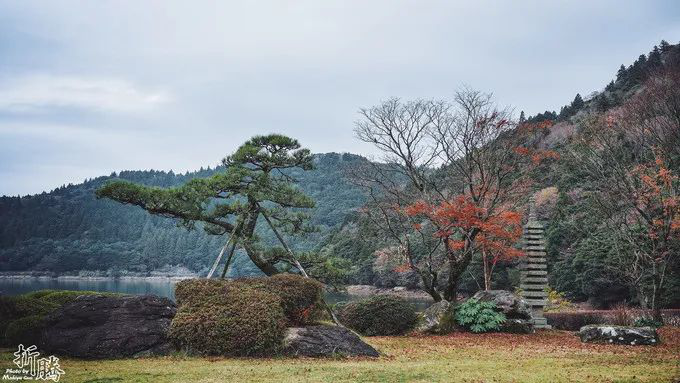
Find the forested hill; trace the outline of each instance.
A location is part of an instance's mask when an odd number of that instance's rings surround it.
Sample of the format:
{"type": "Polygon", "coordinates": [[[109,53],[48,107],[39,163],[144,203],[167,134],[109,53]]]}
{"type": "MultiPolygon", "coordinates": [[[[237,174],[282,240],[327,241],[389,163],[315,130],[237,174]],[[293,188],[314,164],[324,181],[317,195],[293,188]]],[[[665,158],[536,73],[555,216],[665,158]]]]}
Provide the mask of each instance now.
{"type": "MultiPolygon", "coordinates": [[[[200,229],[190,231],[176,226],[174,219],[153,216],[138,207],[124,205],[108,200],[95,200],[94,191],[110,179],[117,178],[152,186],[167,187],[179,185],[194,177],[205,177],[223,169],[219,167],[183,174],[161,171],[126,171],[89,180],[81,184],[64,186],[47,193],[23,197],[0,197],[0,271],[43,271],[61,274],[76,274],[85,271],[96,271],[116,275],[127,272],[144,273],[159,271],[174,273],[182,271],[205,272],[223,244],[224,238],[207,235],[200,229]]],[[[358,161],[367,161],[362,157],[350,154],[315,154],[315,169],[307,172],[300,170],[290,174],[299,180],[299,187],[316,201],[316,207],[311,211],[312,223],[318,225],[320,231],[292,242],[298,249],[310,249],[321,242],[330,229],[340,225],[347,214],[363,204],[362,192],[346,181],[344,174],[347,167],[358,161]]],[[[238,257],[234,272],[247,273],[254,271],[246,257],[238,257]]],[[[263,231],[262,235],[266,241],[272,235],[263,231]]]]}
{"type": "MultiPolygon", "coordinates": [[[[548,246],[550,286],[574,300],[590,300],[593,305],[603,307],[615,302],[639,302],[626,277],[621,275],[622,268],[617,262],[618,256],[615,237],[604,224],[608,218],[598,209],[590,195],[597,181],[584,177],[579,163],[574,161],[572,153],[580,153],[579,145],[587,134],[584,129],[591,121],[608,113],[616,113],[626,108],[626,103],[640,98],[649,83],[659,72],[680,79],[680,44],[671,44],[663,41],[647,54],[641,54],[633,64],[612,69],[613,80],[608,83],[604,80],[602,89],[587,96],[576,95],[572,101],[561,108],[560,112],[548,111],[532,116],[520,116],[520,122],[538,123],[548,120],[552,122],[551,127],[542,131],[537,146],[556,152],[558,159],[547,161],[531,172],[539,219],[545,223],[548,246]]],[[[398,265],[383,262],[374,251],[391,246],[371,231],[371,224],[359,215],[351,215],[340,229],[334,231],[323,245],[324,251],[351,258],[353,267],[351,277],[353,282],[370,283],[384,286],[403,285],[417,286],[419,278],[413,274],[390,272],[398,265]]],[[[680,262],[668,267],[665,301],[670,307],[680,306],[680,262]]],[[[518,285],[518,273],[512,262],[497,265],[493,288],[510,289],[518,285]]],[[[461,282],[460,291],[475,292],[480,286],[482,265],[480,257],[475,256],[461,282]]],[[[667,99],[668,104],[657,107],[663,111],[672,110],[676,117],[679,103],[673,91],[657,97],[667,99]]],[[[670,162],[670,171],[674,174],[680,173],[680,167],[676,166],[680,159],[670,162]]],[[[632,147],[623,151],[633,158],[640,155],[632,147]]],[[[626,159],[622,156],[611,160],[625,163],[626,159]]]]}

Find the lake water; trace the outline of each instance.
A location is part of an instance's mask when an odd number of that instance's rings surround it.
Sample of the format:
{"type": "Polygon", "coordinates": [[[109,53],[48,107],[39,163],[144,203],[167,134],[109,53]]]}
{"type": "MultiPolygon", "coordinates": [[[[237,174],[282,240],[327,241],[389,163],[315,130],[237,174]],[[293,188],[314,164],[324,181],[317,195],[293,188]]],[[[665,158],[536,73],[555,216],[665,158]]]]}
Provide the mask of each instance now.
{"type": "MultiPolygon", "coordinates": [[[[179,281],[170,279],[149,279],[137,278],[133,279],[119,278],[93,279],[81,278],[75,279],[53,278],[0,278],[0,295],[17,295],[33,291],[47,289],[110,292],[139,295],[151,294],[166,297],[174,300],[174,285],[179,281]]],[[[342,301],[349,301],[364,298],[359,296],[331,292],[326,294],[327,301],[332,304],[342,301]]],[[[430,305],[431,301],[421,300],[409,300],[419,310],[423,310],[430,305]]]]}

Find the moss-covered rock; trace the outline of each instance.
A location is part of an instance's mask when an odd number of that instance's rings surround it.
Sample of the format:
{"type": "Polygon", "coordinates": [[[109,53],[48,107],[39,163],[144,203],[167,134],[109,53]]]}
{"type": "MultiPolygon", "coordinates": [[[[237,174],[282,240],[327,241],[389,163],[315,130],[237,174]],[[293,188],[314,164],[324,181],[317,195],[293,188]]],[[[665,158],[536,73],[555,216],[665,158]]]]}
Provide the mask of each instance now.
{"type": "Polygon", "coordinates": [[[21,344],[36,345],[40,344],[41,340],[41,334],[44,323],[44,315],[31,315],[17,319],[9,323],[5,331],[6,340],[8,344],[15,345],[21,344]]]}
{"type": "Polygon", "coordinates": [[[100,293],[92,291],[48,290],[40,290],[16,296],[0,296],[0,344],[9,346],[14,345],[17,335],[21,333],[19,329],[23,328],[29,323],[37,323],[36,318],[44,318],[50,313],[62,306],[75,300],[78,296],[98,294],[107,295],[120,295],[109,293],[100,293]],[[10,339],[9,326],[17,320],[22,320],[21,322],[12,327],[13,335],[14,339],[10,339]],[[21,319],[29,317],[33,319],[21,319]]]}

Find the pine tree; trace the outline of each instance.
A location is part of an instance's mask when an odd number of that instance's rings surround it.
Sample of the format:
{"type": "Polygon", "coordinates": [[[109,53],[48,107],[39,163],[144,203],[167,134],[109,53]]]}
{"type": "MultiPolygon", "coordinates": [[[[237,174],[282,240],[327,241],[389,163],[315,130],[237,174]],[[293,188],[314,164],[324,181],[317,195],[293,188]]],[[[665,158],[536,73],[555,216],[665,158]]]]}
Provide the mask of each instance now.
{"type": "Polygon", "coordinates": [[[627,71],[626,67],[622,64],[619,69],[617,73],[617,82],[621,81],[621,82],[626,80],[627,78],[627,71]]]}
{"type": "Polygon", "coordinates": [[[574,115],[577,111],[578,111],[583,108],[584,105],[584,101],[579,93],[578,92],[571,104],[571,110],[574,115]]]}
{"type": "Polygon", "coordinates": [[[661,40],[660,45],[660,47],[661,53],[665,53],[671,50],[671,45],[665,40],[661,40]]]}
{"type": "Polygon", "coordinates": [[[293,234],[300,234],[312,230],[307,223],[308,216],[299,209],[314,207],[314,202],[294,186],[294,179],[281,172],[287,169],[309,170],[313,168],[311,155],[308,149],[302,149],[298,141],[285,136],[273,134],[266,136],[256,136],[238,148],[236,152],[222,160],[226,170],[207,178],[194,178],[182,186],[171,188],[150,187],[119,180],[111,182],[95,191],[98,198],[108,198],[122,203],[136,205],[155,215],[176,218],[182,226],[192,230],[200,222],[207,234],[220,235],[229,234],[243,247],[254,264],[266,275],[279,273],[279,266],[296,267],[291,260],[281,256],[282,252],[278,248],[264,249],[257,239],[255,231],[259,218],[263,216],[270,222],[273,230],[282,229],[293,234]]]}

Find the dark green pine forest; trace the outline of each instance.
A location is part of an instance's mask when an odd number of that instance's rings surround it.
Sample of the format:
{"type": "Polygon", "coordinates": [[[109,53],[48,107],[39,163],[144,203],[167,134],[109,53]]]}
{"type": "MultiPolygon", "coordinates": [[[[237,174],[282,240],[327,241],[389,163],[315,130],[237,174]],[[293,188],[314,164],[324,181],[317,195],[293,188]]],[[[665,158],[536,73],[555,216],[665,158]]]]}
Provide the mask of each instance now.
{"type": "MultiPolygon", "coordinates": [[[[76,185],[65,185],[49,192],[23,197],[0,196],[0,271],[5,273],[30,272],[52,274],[110,275],[108,276],[194,273],[205,275],[225,241],[224,236],[210,236],[200,229],[188,230],[172,219],[152,215],[140,208],[94,197],[95,191],[111,180],[121,180],[163,188],[181,185],[194,178],[203,178],[225,170],[217,167],[184,174],[161,171],[126,171],[92,179],[76,185]]],[[[596,117],[623,105],[642,91],[653,74],[664,71],[680,78],[680,44],[673,45],[663,41],[647,54],[640,55],[634,63],[619,67],[614,79],[601,90],[586,96],[578,94],[558,111],[546,111],[533,116],[519,115],[519,123],[551,122],[552,126],[541,133],[537,146],[558,153],[557,157],[544,162],[530,173],[539,217],[546,226],[551,287],[575,301],[589,301],[598,308],[622,301],[637,303],[644,299],[617,268],[617,241],[602,223],[608,219],[589,193],[601,187],[600,181],[585,174],[581,165],[575,161],[582,141],[596,117]]],[[[381,258],[376,252],[390,246],[360,211],[367,198],[347,177],[350,171],[368,160],[353,154],[314,154],[314,170],[287,170],[302,191],[317,203],[310,213],[315,232],[289,239],[294,250],[312,252],[343,261],[334,265],[340,269],[335,279],[339,283],[418,287],[419,278],[411,272],[393,272],[398,265],[381,258]]],[[[677,261],[669,265],[663,300],[666,307],[680,305],[680,266],[677,261]]],[[[510,288],[517,285],[516,261],[500,262],[494,274],[493,287],[510,288]]],[[[461,283],[461,292],[478,291],[481,283],[481,261],[474,258],[461,283]]],[[[238,254],[229,275],[251,275],[259,272],[244,254],[238,254]]],[[[257,231],[264,243],[277,244],[274,235],[263,225],[257,231]]],[[[670,171],[680,173],[678,151],[671,148],[670,171]]],[[[632,146],[621,151],[635,158],[638,148],[632,146]]]]}

